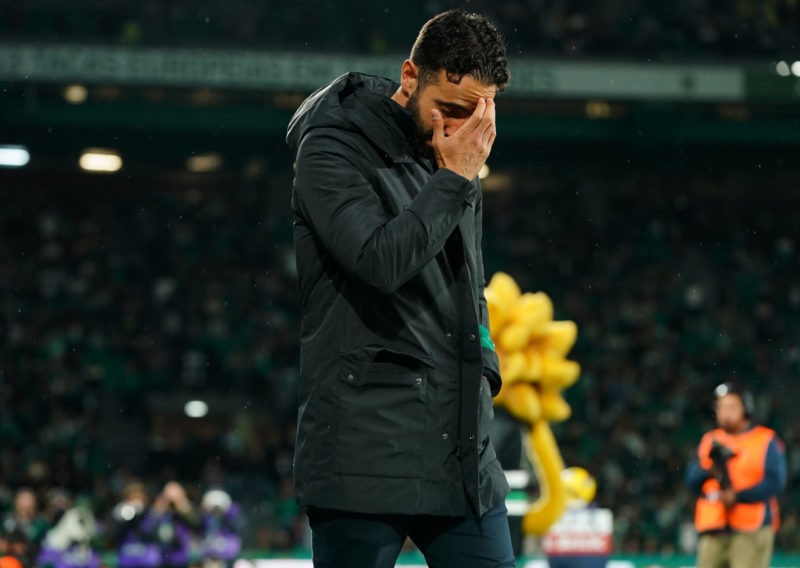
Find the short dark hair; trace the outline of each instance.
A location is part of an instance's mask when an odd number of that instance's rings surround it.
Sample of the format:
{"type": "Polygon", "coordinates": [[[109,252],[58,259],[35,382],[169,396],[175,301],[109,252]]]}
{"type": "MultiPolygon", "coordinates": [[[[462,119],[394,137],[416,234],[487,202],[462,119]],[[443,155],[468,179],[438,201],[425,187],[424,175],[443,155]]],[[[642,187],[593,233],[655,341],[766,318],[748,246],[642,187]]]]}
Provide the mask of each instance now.
{"type": "Polygon", "coordinates": [[[494,85],[502,91],[508,83],[510,76],[507,64],[505,39],[493,24],[484,16],[456,9],[452,9],[434,16],[423,25],[411,50],[410,58],[420,69],[420,79],[423,83],[434,78],[440,69],[444,69],[448,80],[458,84],[464,75],[470,74],[486,85],[494,85]]]}

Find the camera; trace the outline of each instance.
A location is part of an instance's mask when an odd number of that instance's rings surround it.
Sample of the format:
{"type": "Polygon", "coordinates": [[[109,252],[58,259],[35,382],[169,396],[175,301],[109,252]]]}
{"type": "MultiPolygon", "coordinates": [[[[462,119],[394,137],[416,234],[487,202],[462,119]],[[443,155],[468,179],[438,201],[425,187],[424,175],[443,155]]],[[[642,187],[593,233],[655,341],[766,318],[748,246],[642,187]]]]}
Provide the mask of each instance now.
{"type": "Polygon", "coordinates": [[[732,458],[735,454],[732,450],[715,439],[709,452],[709,456],[715,464],[723,465],[727,463],[728,460],[732,458]]]}
{"type": "Polygon", "coordinates": [[[727,466],[727,462],[735,455],[734,451],[716,440],[715,439],[709,452],[709,456],[714,465],[713,470],[716,478],[723,490],[731,489],[731,482],[729,472],[727,466]]]}

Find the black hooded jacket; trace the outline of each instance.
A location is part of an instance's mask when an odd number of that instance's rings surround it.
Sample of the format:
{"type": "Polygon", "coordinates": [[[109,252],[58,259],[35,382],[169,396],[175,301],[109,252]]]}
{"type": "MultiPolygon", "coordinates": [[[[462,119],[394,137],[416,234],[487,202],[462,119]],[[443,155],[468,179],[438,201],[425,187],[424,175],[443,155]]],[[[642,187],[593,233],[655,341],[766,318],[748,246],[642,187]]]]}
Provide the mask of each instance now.
{"type": "Polygon", "coordinates": [[[294,469],[297,497],[301,505],[367,513],[451,515],[482,514],[505,498],[508,487],[488,434],[493,413],[491,396],[500,389],[498,361],[489,336],[481,248],[482,198],[477,180],[469,182],[448,169],[437,170],[429,160],[413,156],[409,139],[414,127],[410,113],[389,98],[400,85],[384,78],[350,72],[313,94],[298,108],[289,125],[287,142],[296,154],[293,194],[294,235],[302,310],[298,431],[294,469]]]}

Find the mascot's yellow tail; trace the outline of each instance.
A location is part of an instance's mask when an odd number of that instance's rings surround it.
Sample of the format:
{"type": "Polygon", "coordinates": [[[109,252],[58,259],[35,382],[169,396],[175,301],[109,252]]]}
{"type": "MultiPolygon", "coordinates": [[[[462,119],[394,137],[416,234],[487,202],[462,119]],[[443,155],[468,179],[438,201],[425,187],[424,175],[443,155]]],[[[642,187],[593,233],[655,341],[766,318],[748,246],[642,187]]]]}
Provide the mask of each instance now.
{"type": "Polygon", "coordinates": [[[542,535],[562,516],[568,498],[561,478],[564,464],[549,423],[563,421],[570,417],[571,409],[561,395],[561,391],[575,383],[580,375],[580,365],[565,358],[575,342],[578,328],[572,321],[553,321],[553,308],[551,299],[543,292],[523,294],[514,280],[507,274],[501,272],[495,274],[485,290],[492,336],[497,350],[504,385],[495,400],[496,405],[505,407],[513,416],[528,426],[530,433],[530,445],[528,452],[541,488],[540,497],[531,504],[523,520],[523,531],[527,534],[542,535]]]}
{"type": "Polygon", "coordinates": [[[543,535],[562,515],[566,507],[567,497],[565,489],[561,479],[561,473],[564,467],[561,455],[549,424],[545,421],[539,421],[531,426],[530,431],[531,447],[528,452],[534,466],[534,470],[542,488],[540,497],[530,506],[523,519],[522,529],[525,534],[543,535]]]}

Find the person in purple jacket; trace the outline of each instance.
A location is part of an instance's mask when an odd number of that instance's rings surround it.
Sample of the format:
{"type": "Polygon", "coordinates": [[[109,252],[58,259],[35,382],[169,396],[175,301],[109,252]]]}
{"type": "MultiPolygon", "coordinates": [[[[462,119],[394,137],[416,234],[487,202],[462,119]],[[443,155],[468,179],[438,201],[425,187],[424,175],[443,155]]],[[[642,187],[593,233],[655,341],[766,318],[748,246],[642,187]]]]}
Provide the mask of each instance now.
{"type": "Polygon", "coordinates": [[[164,489],[151,503],[146,488],[140,483],[132,483],[125,489],[123,501],[116,506],[113,512],[113,518],[116,525],[115,537],[118,551],[118,564],[120,568],[155,568],[168,567],[181,568],[189,565],[194,555],[195,530],[198,526],[197,515],[183,488],[179,483],[172,481],[165,485],[164,489]]]}
{"type": "Polygon", "coordinates": [[[230,568],[241,552],[242,542],[243,517],[240,505],[232,500],[229,494],[219,489],[213,489],[206,492],[202,499],[201,506],[203,513],[201,525],[201,555],[203,564],[208,566],[212,565],[217,566],[223,565],[230,568]]]}
{"type": "Polygon", "coordinates": [[[114,509],[112,513],[112,540],[116,542],[118,557],[118,564],[120,568],[157,568],[161,562],[161,551],[157,536],[157,526],[154,515],[150,514],[149,507],[150,498],[144,485],[138,482],[133,482],[126,486],[123,492],[123,499],[114,509]]]}
{"type": "Polygon", "coordinates": [[[196,509],[188,498],[182,485],[175,481],[170,481],[165,485],[163,490],[154,500],[151,509],[151,513],[157,526],[156,533],[161,549],[161,561],[160,566],[167,568],[185,568],[190,565],[195,558],[195,539],[201,523],[196,509]]]}

